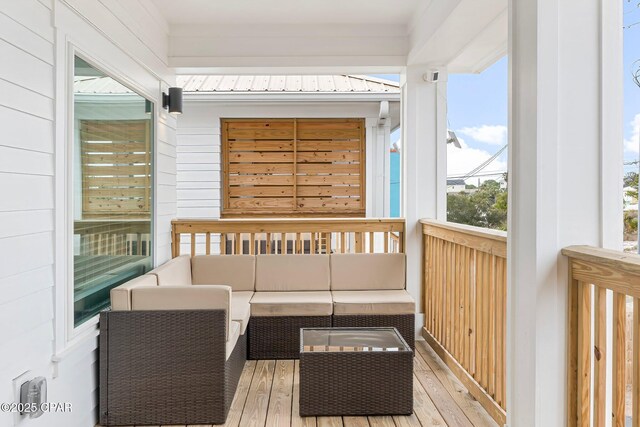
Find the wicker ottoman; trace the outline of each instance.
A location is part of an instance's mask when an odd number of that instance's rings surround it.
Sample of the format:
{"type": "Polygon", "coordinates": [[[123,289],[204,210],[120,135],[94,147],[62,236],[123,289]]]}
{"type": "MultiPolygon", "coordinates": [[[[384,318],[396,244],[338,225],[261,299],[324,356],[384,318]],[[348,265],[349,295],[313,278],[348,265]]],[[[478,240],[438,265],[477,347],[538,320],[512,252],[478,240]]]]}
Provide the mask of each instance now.
{"type": "Polygon", "coordinates": [[[410,415],[413,409],[413,352],[395,328],[305,328],[301,330],[300,349],[300,395],[299,407],[301,416],[364,415],[410,415]]]}

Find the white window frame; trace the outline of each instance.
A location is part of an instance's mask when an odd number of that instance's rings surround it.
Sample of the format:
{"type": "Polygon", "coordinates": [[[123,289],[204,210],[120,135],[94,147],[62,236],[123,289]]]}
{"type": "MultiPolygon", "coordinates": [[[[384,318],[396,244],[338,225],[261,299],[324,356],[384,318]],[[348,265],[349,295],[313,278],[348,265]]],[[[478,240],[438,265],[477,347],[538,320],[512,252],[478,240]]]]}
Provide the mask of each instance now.
{"type": "Polygon", "coordinates": [[[74,104],[73,83],[75,71],[74,58],[78,56],[107,75],[149,100],[153,104],[152,149],[151,157],[152,201],[151,207],[152,265],[157,265],[157,235],[156,230],[158,206],[157,197],[157,157],[159,110],[159,93],[153,94],[126,77],[125,73],[108,65],[100,55],[91,53],[92,49],[90,43],[77,40],[57,29],[58,44],[56,50],[56,115],[55,138],[56,143],[54,192],[55,202],[55,236],[54,247],[55,259],[54,263],[55,271],[54,301],[55,315],[55,343],[53,361],[58,362],[72,349],[89,339],[97,337],[99,313],[77,326],[74,325],[74,279],[73,270],[74,191],[73,184],[74,170],[73,153],[75,141],[74,130],[74,104]]]}

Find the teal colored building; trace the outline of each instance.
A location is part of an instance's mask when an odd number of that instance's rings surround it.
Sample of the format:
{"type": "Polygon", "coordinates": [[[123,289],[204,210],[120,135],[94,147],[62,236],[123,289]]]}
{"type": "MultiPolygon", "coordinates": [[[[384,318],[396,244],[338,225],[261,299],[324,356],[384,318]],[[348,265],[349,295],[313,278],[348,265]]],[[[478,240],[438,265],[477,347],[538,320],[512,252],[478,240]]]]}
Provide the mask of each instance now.
{"type": "Polygon", "coordinates": [[[390,217],[400,217],[400,166],[401,162],[400,157],[400,153],[394,148],[392,148],[390,154],[390,217]]]}

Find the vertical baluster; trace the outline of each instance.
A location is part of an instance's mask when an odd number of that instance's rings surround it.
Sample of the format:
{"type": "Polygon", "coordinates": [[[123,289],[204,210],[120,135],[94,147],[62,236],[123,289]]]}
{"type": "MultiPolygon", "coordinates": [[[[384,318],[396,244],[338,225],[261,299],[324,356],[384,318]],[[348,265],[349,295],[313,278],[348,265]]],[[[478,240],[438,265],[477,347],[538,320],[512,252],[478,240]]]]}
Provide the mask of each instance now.
{"type": "Polygon", "coordinates": [[[310,248],[311,254],[316,254],[316,240],[317,234],[316,232],[312,232],[311,235],[311,239],[310,248]]]}
{"type": "Polygon", "coordinates": [[[488,255],[489,269],[488,294],[488,349],[488,353],[487,357],[488,367],[487,371],[488,377],[487,391],[491,396],[495,398],[496,360],[495,355],[496,335],[495,331],[496,325],[496,303],[496,257],[492,255],[488,255]]]}
{"type": "Polygon", "coordinates": [[[480,364],[481,360],[479,353],[480,351],[481,329],[482,296],[480,284],[482,280],[482,276],[481,253],[474,249],[473,252],[473,264],[474,268],[472,293],[473,301],[471,302],[472,314],[471,320],[473,333],[472,338],[472,345],[473,371],[474,377],[479,383],[479,377],[481,372],[481,368],[480,364]]]}
{"type": "Polygon", "coordinates": [[[384,232],[384,253],[389,253],[389,232],[384,232]]]}
{"type": "Polygon", "coordinates": [[[325,248],[326,254],[331,254],[332,252],[332,234],[333,233],[329,232],[327,233],[326,234],[326,246],[325,248]]]}
{"type": "Polygon", "coordinates": [[[301,233],[297,232],[295,236],[295,249],[294,253],[299,254],[301,253],[301,233]]]}
{"type": "Polygon", "coordinates": [[[451,292],[452,288],[452,268],[451,251],[452,243],[448,241],[444,241],[444,259],[445,265],[444,274],[444,308],[443,312],[444,320],[444,347],[451,353],[451,302],[452,296],[451,292]]]}
{"type": "Polygon", "coordinates": [[[594,286],[594,318],[595,322],[594,327],[594,359],[593,363],[594,367],[594,409],[593,413],[595,426],[604,427],[606,416],[605,410],[606,398],[606,320],[606,290],[598,286],[594,286]]]}
{"type": "Polygon", "coordinates": [[[423,254],[424,258],[423,261],[424,265],[423,274],[423,284],[424,288],[423,303],[425,314],[425,327],[429,332],[431,331],[430,322],[430,312],[429,308],[430,292],[430,247],[429,236],[423,233],[422,237],[423,241],[423,254]]]}
{"type": "Polygon", "coordinates": [[[287,252],[287,250],[286,245],[287,247],[286,233],[281,233],[280,248],[280,254],[286,254],[287,252]]]}
{"type": "Polygon", "coordinates": [[[375,251],[375,240],[374,236],[375,236],[374,232],[369,232],[369,253],[374,253],[375,251]]]}
{"type": "Polygon", "coordinates": [[[271,254],[272,252],[271,248],[272,246],[272,240],[271,233],[266,233],[266,252],[267,254],[271,254]]]}
{"type": "Polygon", "coordinates": [[[578,373],[577,378],[578,416],[578,426],[590,426],[590,396],[591,374],[591,355],[592,351],[591,342],[591,285],[587,283],[579,282],[578,287],[578,344],[577,348],[578,352],[578,373]]]}
{"type": "Polygon", "coordinates": [[[340,253],[345,253],[347,252],[346,247],[346,239],[345,232],[340,232],[340,253]]]}
{"type": "Polygon", "coordinates": [[[496,402],[505,409],[504,401],[505,391],[504,392],[505,380],[504,376],[505,374],[505,317],[506,308],[505,303],[506,263],[504,258],[497,257],[496,262],[496,383],[495,387],[496,393],[496,402]]]}
{"type": "Polygon", "coordinates": [[[226,253],[226,242],[227,238],[226,233],[220,233],[219,241],[220,249],[219,251],[221,255],[227,254],[226,253]]]}
{"type": "Polygon", "coordinates": [[[205,241],[206,249],[206,255],[210,255],[211,250],[210,245],[211,247],[211,234],[212,233],[208,232],[206,234],[206,243],[205,241]]]}
{"type": "Polygon", "coordinates": [[[613,398],[612,402],[613,416],[613,427],[625,427],[626,386],[626,319],[627,315],[626,310],[626,295],[614,292],[613,301],[613,337],[612,348],[613,398]]]}
{"type": "Polygon", "coordinates": [[[175,257],[179,256],[181,253],[181,234],[179,233],[175,233],[174,238],[175,251],[174,256],[175,257]]]}
{"type": "Polygon", "coordinates": [[[238,255],[242,254],[243,252],[243,247],[242,237],[241,233],[235,233],[235,254],[238,255]]]}
{"type": "MultiPolygon", "coordinates": [[[[255,233],[250,233],[249,252],[250,255],[256,255],[255,240],[255,233]]],[[[258,244],[258,254],[260,251],[260,244],[258,244]]]]}
{"type": "Polygon", "coordinates": [[[640,425],[640,298],[634,298],[633,303],[633,314],[632,337],[633,346],[632,361],[633,370],[632,391],[632,408],[633,412],[632,417],[632,425],[636,426],[640,425]]]}
{"type": "Polygon", "coordinates": [[[196,248],[196,235],[195,233],[191,233],[190,236],[191,257],[195,256],[196,248]]]}

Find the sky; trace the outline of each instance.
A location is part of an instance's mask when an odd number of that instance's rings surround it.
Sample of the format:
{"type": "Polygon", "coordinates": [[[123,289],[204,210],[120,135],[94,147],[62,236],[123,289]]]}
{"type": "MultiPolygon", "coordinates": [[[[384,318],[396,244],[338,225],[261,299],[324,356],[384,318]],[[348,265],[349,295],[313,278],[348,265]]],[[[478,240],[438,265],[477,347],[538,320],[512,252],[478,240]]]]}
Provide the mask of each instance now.
{"type": "MultiPolygon", "coordinates": [[[[448,176],[454,177],[466,174],[489,158],[507,143],[508,97],[508,59],[504,57],[479,74],[455,74],[449,75],[447,87],[448,127],[455,132],[462,145],[461,150],[448,143],[448,176]]],[[[624,4],[624,85],[624,154],[625,162],[630,162],[638,159],[640,143],[640,87],[636,86],[632,78],[633,63],[640,60],[640,2],[636,0],[621,0],[624,4]]],[[[504,172],[507,167],[507,152],[505,151],[484,169],[481,174],[504,172]]],[[[498,176],[484,176],[468,179],[466,183],[475,184],[480,180],[495,178],[498,176]]],[[[399,75],[382,75],[378,77],[399,81],[399,75]]],[[[637,165],[626,165],[625,172],[639,169],[637,165]]],[[[401,138],[398,130],[392,136],[391,141],[396,142],[401,138]]],[[[640,66],[640,61],[635,66],[640,66]]]]}
{"type": "MultiPolygon", "coordinates": [[[[637,0],[622,0],[624,4],[624,27],[623,31],[624,43],[624,51],[623,55],[624,69],[624,114],[625,162],[637,160],[640,143],[640,88],[635,83],[632,78],[632,74],[635,62],[635,68],[640,67],[640,62],[636,62],[640,60],[640,2],[637,0]]],[[[625,167],[625,172],[639,169],[637,165],[629,165],[625,167]]]]}

